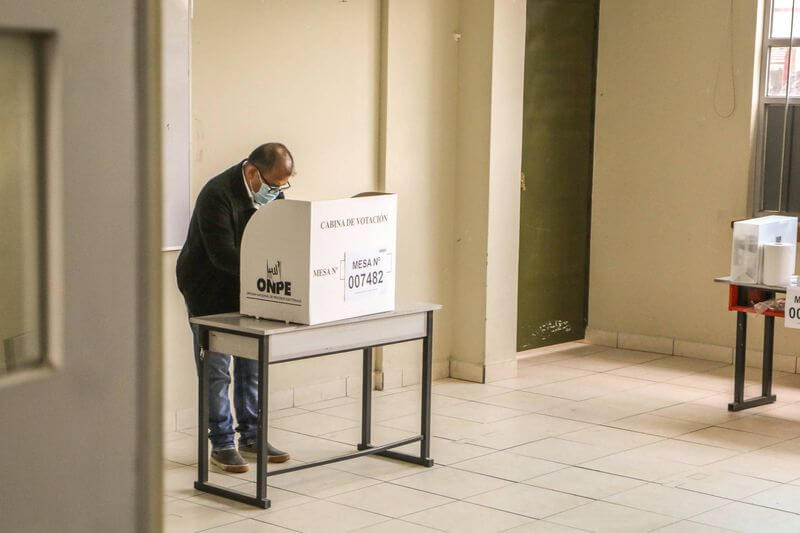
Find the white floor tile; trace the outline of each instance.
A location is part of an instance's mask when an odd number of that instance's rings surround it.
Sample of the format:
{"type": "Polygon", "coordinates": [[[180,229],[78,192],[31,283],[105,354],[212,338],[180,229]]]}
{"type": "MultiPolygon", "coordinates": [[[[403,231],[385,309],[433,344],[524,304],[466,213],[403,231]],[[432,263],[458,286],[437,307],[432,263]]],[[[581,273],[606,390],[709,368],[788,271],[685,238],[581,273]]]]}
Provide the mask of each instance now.
{"type": "Polygon", "coordinates": [[[752,451],[778,443],[780,439],[774,437],[737,430],[718,427],[710,427],[698,431],[681,435],[676,439],[702,444],[740,451],[752,451]]]}
{"type": "Polygon", "coordinates": [[[317,412],[307,412],[302,414],[281,418],[273,421],[272,426],[285,430],[312,436],[317,436],[353,427],[358,426],[358,422],[344,418],[321,414],[317,412]]]}
{"type": "Polygon", "coordinates": [[[686,519],[693,516],[730,503],[729,500],[686,490],[654,484],[646,484],[605,498],[605,501],[637,509],[682,519],[686,519]]]}
{"type": "Polygon", "coordinates": [[[777,533],[795,533],[800,530],[800,516],[782,511],[767,508],[745,503],[736,502],[707,512],[692,518],[692,521],[746,533],[758,533],[762,532],[777,533]]]}
{"type": "Polygon", "coordinates": [[[467,400],[476,400],[494,395],[506,393],[508,389],[499,386],[475,383],[452,379],[438,380],[433,384],[432,391],[436,394],[467,400]]]}
{"type": "Polygon", "coordinates": [[[647,352],[642,352],[620,349],[612,349],[578,358],[572,358],[554,362],[555,365],[581,369],[591,370],[597,372],[606,372],[612,370],[642,363],[671,356],[647,352]]]}
{"type": "Polygon", "coordinates": [[[664,417],[696,422],[700,422],[710,424],[722,424],[746,416],[747,413],[727,411],[727,405],[720,402],[718,406],[711,406],[695,403],[686,403],[668,407],[654,411],[648,414],[664,417]]]}
{"type": "Polygon", "coordinates": [[[638,449],[634,449],[583,463],[581,466],[591,469],[646,481],[656,482],[692,470],[692,466],[687,464],[656,457],[641,453],[638,449]]]}
{"type": "Polygon", "coordinates": [[[536,520],[505,531],[504,533],[581,533],[585,531],[543,520],[536,520]]]}
{"type": "Polygon", "coordinates": [[[676,520],[672,517],[648,512],[600,501],[596,501],[583,506],[572,509],[548,518],[548,521],[554,522],[588,531],[606,533],[636,533],[652,530],[670,524],[676,520]]]}
{"type": "Polygon", "coordinates": [[[328,438],[315,437],[278,429],[276,428],[269,431],[269,441],[275,446],[290,453],[292,458],[303,462],[308,462],[340,455],[354,451],[353,445],[349,445],[341,442],[336,442],[328,438]]]}
{"type": "Polygon", "coordinates": [[[387,517],[327,501],[320,500],[286,509],[276,510],[264,518],[266,522],[288,528],[297,531],[307,533],[337,533],[350,531],[385,521],[387,517]]]}
{"type": "Polygon", "coordinates": [[[387,483],[377,485],[339,495],[327,499],[333,502],[394,518],[398,518],[430,508],[453,502],[452,499],[422,491],[387,483]]]}
{"type": "Polygon", "coordinates": [[[193,465],[197,463],[197,456],[198,448],[197,439],[185,434],[181,434],[181,438],[174,439],[165,443],[163,453],[165,459],[174,462],[186,465],[193,465]]]}
{"type": "Polygon", "coordinates": [[[591,375],[525,389],[528,392],[578,401],[585,400],[648,385],[646,381],[603,373],[591,375]]]}
{"type": "Polygon", "coordinates": [[[593,371],[578,369],[547,364],[518,368],[518,377],[516,378],[494,382],[494,386],[503,387],[516,390],[535,387],[552,383],[560,382],[580,377],[594,374],[593,371]]]}
{"type": "Polygon", "coordinates": [[[612,449],[617,452],[640,447],[657,442],[664,439],[659,437],[643,433],[602,426],[596,426],[561,435],[561,439],[588,444],[600,443],[605,448],[612,449]]]}
{"type": "MultiPolygon", "coordinates": [[[[167,470],[163,472],[163,478],[164,494],[178,499],[184,499],[201,493],[194,489],[194,483],[197,479],[197,471],[196,467],[182,467],[167,470]]],[[[242,482],[232,477],[212,472],[209,472],[209,482],[225,487],[231,487],[242,482]]]]}
{"type": "Polygon", "coordinates": [[[795,460],[781,458],[770,454],[766,454],[760,450],[755,452],[746,453],[714,464],[714,467],[724,471],[781,483],[788,483],[800,477],[800,464],[795,460]]]}
{"type": "Polygon", "coordinates": [[[733,500],[742,500],[752,495],[780,485],[778,483],[766,480],[719,470],[719,466],[714,465],[676,476],[662,483],[664,484],[700,493],[712,495],[733,500]]]}
{"type": "Polygon", "coordinates": [[[379,481],[374,479],[324,467],[316,467],[307,470],[303,470],[269,478],[270,485],[289,491],[317,498],[323,498],[377,484],[379,481]]]}
{"type": "Polygon", "coordinates": [[[210,533],[293,533],[291,530],[278,526],[250,519],[245,519],[240,521],[202,531],[210,533]]]}
{"type": "Polygon", "coordinates": [[[671,439],[667,439],[635,449],[636,451],[645,456],[698,466],[706,465],[712,463],[733,457],[740,453],[736,451],[718,447],[671,439]]]}
{"type": "MultiPolygon", "coordinates": [[[[419,428],[411,429],[407,430],[390,427],[380,424],[373,424],[371,428],[371,445],[383,444],[400,440],[407,437],[418,435],[420,431],[419,428]]],[[[353,447],[361,441],[361,428],[358,426],[322,435],[322,438],[332,441],[349,444],[346,450],[353,451],[353,447]]]]}
{"type": "MultiPolygon", "coordinates": [[[[436,465],[449,465],[477,457],[495,452],[494,449],[478,446],[466,443],[437,437],[433,437],[431,441],[431,455],[436,465]]],[[[414,443],[395,449],[398,451],[415,455],[419,453],[420,447],[419,443],[414,443]]]]}
{"type": "MultiPolygon", "coordinates": [[[[481,434],[486,428],[485,424],[464,419],[441,415],[433,414],[431,418],[431,431],[434,436],[447,439],[456,440],[473,437],[481,434]]],[[[420,418],[416,415],[409,415],[400,418],[382,421],[381,425],[392,428],[403,430],[414,434],[418,434],[420,430],[420,418]]]]}
{"type": "Polygon", "coordinates": [[[786,439],[800,437],[800,423],[775,418],[761,415],[753,415],[744,417],[720,424],[720,427],[770,436],[781,439],[786,439]]]}
{"type": "Polygon", "coordinates": [[[747,502],[763,506],[790,512],[800,515],[800,486],[792,485],[781,485],[753,495],[746,499],[747,502]]]}
{"type": "Polygon", "coordinates": [[[706,423],[688,421],[649,414],[640,414],[610,422],[609,421],[608,425],[619,428],[665,437],[674,437],[702,429],[710,425],[706,423]]]}
{"type": "Polygon", "coordinates": [[[522,516],[464,502],[456,502],[443,506],[434,508],[405,517],[405,520],[413,522],[450,533],[492,533],[504,531],[528,522],[531,520],[522,516]]]}
{"type": "Polygon", "coordinates": [[[495,452],[495,453],[475,458],[452,465],[452,468],[478,473],[512,481],[518,482],[565,468],[563,464],[558,463],[507,452],[495,452]]]}
{"type": "Polygon", "coordinates": [[[456,469],[449,467],[443,467],[398,479],[392,483],[456,499],[463,499],[511,484],[510,482],[496,478],[456,469]]]}
{"type": "Polygon", "coordinates": [[[606,425],[620,419],[629,417],[653,410],[648,406],[633,402],[617,403],[608,396],[605,396],[559,406],[546,410],[542,414],[594,424],[601,424],[606,425]]]}
{"type": "Polygon", "coordinates": [[[644,481],[586,469],[578,467],[570,467],[524,481],[527,484],[593,499],[601,499],[633,488],[644,484],[644,481]]]}
{"type": "MultiPolygon", "coordinates": [[[[285,490],[272,486],[268,486],[267,495],[271,502],[271,508],[266,510],[218,496],[205,493],[186,499],[189,502],[217,509],[246,518],[258,519],[275,510],[311,502],[314,498],[285,490]]],[[[243,484],[235,485],[230,488],[256,496],[256,485],[253,481],[243,484]]]]}
{"type": "Polygon", "coordinates": [[[682,520],[661,528],[654,530],[654,533],[731,533],[733,530],[721,528],[686,520],[682,520]]]}
{"type": "Polygon", "coordinates": [[[440,530],[430,528],[409,522],[395,519],[396,520],[390,520],[360,529],[354,530],[354,533],[438,533],[440,530]]]}
{"type": "Polygon", "coordinates": [[[500,510],[540,519],[589,503],[590,499],[523,484],[514,484],[502,488],[481,494],[468,499],[469,502],[500,510]]]}
{"type": "Polygon", "coordinates": [[[489,397],[478,400],[482,403],[501,406],[513,409],[531,412],[541,412],[557,406],[572,403],[572,400],[569,400],[522,391],[512,391],[507,393],[489,397]]]}
{"type": "Polygon", "coordinates": [[[542,438],[556,436],[588,427],[588,425],[582,422],[570,420],[538,414],[531,414],[501,421],[485,425],[485,431],[481,436],[468,439],[469,443],[497,449],[504,449],[524,444],[542,438]]]}
{"type": "MultiPolygon", "coordinates": [[[[387,481],[427,471],[429,468],[423,466],[388,458],[373,455],[330,464],[328,468],[344,471],[350,473],[383,481],[387,481]]],[[[416,447],[415,454],[419,454],[419,446],[416,447]]]]}
{"type": "Polygon", "coordinates": [[[609,373],[623,376],[661,382],[675,380],[684,376],[728,365],[726,363],[675,356],[671,356],[640,364],[619,369],[613,370],[609,373]]]}
{"type": "Polygon", "coordinates": [[[468,401],[449,406],[440,410],[439,414],[461,419],[482,423],[488,423],[524,415],[528,414],[528,411],[514,409],[472,401],[468,401]]]}
{"type": "Polygon", "coordinates": [[[241,521],[242,517],[237,515],[182,500],[177,500],[164,505],[164,530],[168,533],[185,533],[193,532],[235,522],[241,521]]]}
{"type": "Polygon", "coordinates": [[[508,452],[544,459],[569,465],[577,465],[589,461],[614,454],[616,450],[598,445],[564,440],[560,438],[547,438],[509,449],[508,452]]]}

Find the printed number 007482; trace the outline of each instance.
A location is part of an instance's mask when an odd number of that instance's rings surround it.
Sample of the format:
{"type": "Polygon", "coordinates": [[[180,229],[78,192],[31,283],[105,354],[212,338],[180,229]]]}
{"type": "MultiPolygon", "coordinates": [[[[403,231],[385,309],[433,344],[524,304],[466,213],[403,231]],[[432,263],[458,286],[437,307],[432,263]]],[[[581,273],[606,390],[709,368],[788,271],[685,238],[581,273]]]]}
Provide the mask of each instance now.
{"type": "Polygon", "coordinates": [[[383,283],[384,272],[381,270],[358,274],[348,276],[347,283],[349,288],[351,289],[363,287],[370,285],[378,285],[383,283]]]}

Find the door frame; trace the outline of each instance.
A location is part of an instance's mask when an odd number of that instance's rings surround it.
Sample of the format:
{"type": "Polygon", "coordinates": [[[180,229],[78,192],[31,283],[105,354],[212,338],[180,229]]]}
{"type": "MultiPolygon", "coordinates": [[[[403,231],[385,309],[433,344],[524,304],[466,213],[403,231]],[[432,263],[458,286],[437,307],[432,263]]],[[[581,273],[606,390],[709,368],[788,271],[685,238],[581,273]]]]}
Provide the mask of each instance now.
{"type": "Polygon", "coordinates": [[[163,483],[162,479],[163,459],[163,426],[162,279],[162,194],[161,69],[162,53],[161,24],[162,0],[138,0],[136,15],[136,77],[138,85],[137,98],[137,155],[140,179],[137,190],[138,223],[136,227],[140,278],[137,303],[137,336],[143,365],[137,385],[137,483],[137,531],[161,531],[163,526],[163,483]]]}

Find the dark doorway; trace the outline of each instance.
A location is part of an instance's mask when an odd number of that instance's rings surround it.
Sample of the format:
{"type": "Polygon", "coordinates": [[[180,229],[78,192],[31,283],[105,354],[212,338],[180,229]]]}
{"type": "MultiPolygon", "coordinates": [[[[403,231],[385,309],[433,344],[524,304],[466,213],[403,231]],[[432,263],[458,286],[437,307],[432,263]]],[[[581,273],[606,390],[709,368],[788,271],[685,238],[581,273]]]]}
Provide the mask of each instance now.
{"type": "Polygon", "coordinates": [[[589,246],[598,14],[599,0],[528,0],[525,64],[523,142],[519,269],[518,329],[517,346],[520,351],[583,338],[587,322],[589,246]]]}

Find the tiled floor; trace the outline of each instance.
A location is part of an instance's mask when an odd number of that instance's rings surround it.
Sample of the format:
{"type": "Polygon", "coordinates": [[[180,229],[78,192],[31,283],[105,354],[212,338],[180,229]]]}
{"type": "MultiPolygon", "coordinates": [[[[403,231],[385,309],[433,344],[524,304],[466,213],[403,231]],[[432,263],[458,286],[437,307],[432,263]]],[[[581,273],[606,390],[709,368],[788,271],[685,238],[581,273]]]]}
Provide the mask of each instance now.
{"type": "MultiPolygon", "coordinates": [[[[487,532],[651,531],[676,532],[761,531],[767,532],[800,531],[800,375],[776,373],[774,380],[778,403],[734,414],[726,411],[732,388],[732,367],[721,363],[573,343],[520,360],[519,377],[486,385],[444,379],[434,384],[432,453],[437,465],[429,469],[377,457],[368,457],[270,478],[271,509],[264,511],[194,491],[196,447],[192,432],[169,434],[165,446],[165,529],[168,533],[204,531],[233,533],[294,531],[331,533],[349,531],[373,533],[448,531],[454,533],[487,532]]],[[[291,465],[348,452],[359,437],[359,399],[345,398],[271,414],[270,440],[293,454],[291,465]]],[[[418,425],[419,387],[374,393],[373,441],[383,442],[414,434],[418,425]]],[[[211,473],[213,482],[254,492],[253,469],[245,475],[211,473]]],[[[757,381],[761,370],[748,369],[748,377],[757,381]]],[[[753,382],[746,393],[756,395],[760,387],[753,382]]]]}

